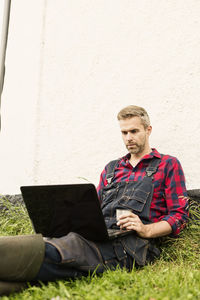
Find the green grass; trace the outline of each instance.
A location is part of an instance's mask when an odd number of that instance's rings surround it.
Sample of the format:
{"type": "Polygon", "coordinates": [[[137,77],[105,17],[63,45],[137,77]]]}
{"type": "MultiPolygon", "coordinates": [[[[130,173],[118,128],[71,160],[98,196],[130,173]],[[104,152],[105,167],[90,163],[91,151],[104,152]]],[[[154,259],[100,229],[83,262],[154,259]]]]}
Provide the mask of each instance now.
{"type": "MultiPolygon", "coordinates": [[[[11,295],[8,297],[3,297],[0,299],[32,299],[36,300],[43,299],[61,300],[68,299],[85,299],[89,300],[102,299],[132,299],[153,300],[200,299],[200,229],[199,221],[194,222],[192,220],[186,230],[182,233],[178,239],[162,238],[162,257],[153,264],[140,269],[133,269],[132,273],[125,270],[108,271],[99,277],[94,274],[87,277],[73,281],[59,281],[40,286],[32,286],[20,293],[11,295]]],[[[16,207],[7,202],[6,199],[0,200],[0,205],[3,200],[8,209],[1,212],[0,221],[0,234],[5,235],[28,234],[33,233],[31,225],[26,211],[22,205],[16,207]]],[[[199,211],[193,211],[194,215],[199,213],[199,211]]]]}

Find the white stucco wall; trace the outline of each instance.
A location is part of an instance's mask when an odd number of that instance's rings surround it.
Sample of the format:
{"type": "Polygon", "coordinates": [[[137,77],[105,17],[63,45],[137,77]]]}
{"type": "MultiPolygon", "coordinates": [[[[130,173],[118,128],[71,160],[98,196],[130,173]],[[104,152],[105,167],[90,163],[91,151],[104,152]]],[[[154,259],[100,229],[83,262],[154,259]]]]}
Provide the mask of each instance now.
{"type": "Polygon", "coordinates": [[[133,104],[145,107],[150,114],[153,130],[150,144],[163,153],[168,153],[179,158],[185,172],[188,189],[199,188],[200,176],[199,169],[200,161],[199,150],[200,146],[199,119],[200,103],[199,99],[200,91],[200,1],[194,0],[122,0],[70,1],[62,0],[19,0],[12,3],[6,66],[7,66],[4,90],[2,98],[2,124],[0,156],[0,193],[18,193],[20,185],[33,184],[43,184],[84,182],[83,177],[97,185],[100,173],[106,163],[126,153],[121,138],[116,118],[117,112],[126,105],[133,104]]]}
{"type": "Polygon", "coordinates": [[[4,23],[3,22],[3,18],[4,4],[4,0],[0,0],[0,24],[4,23]]]}

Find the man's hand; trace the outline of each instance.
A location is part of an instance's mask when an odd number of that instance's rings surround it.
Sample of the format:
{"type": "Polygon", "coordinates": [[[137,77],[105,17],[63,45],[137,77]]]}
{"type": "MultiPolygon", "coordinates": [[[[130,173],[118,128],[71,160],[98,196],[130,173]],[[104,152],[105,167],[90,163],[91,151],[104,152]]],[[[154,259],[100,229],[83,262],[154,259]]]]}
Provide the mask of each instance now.
{"type": "Polygon", "coordinates": [[[162,221],[150,224],[143,224],[139,217],[135,214],[131,212],[127,212],[127,214],[125,215],[120,216],[117,225],[120,226],[120,229],[133,230],[135,230],[140,237],[147,238],[152,238],[164,236],[170,234],[172,231],[172,229],[168,222],[164,221],[162,221]]]}

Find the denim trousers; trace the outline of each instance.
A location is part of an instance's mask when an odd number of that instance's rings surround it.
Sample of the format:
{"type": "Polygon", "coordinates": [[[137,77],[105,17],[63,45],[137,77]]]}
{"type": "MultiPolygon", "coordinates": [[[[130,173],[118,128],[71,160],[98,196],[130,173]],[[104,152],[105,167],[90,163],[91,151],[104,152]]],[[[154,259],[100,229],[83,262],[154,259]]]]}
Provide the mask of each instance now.
{"type": "Polygon", "coordinates": [[[114,270],[118,267],[130,270],[135,266],[143,266],[148,262],[152,261],[160,255],[160,252],[149,240],[140,238],[135,234],[131,234],[123,237],[108,241],[99,243],[95,243],[87,240],[78,234],[72,232],[61,238],[48,239],[45,243],[45,257],[38,273],[34,280],[49,281],[53,281],[59,279],[73,279],[88,275],[94,272],[97,274],[103,273],[105,270],[110,269],[114,270]]]}
{"type": "Polygon", "coordinates": [[[97,274],[102,273],[108,269],[116,269],[117,267],[124,268],[131,270],[133,265],[133,259],[125,250],[122,244],[118,239],[101,243],[94,243],[85,239],[81,236],[75,233],[70,233],[66,236],[58,239],[50,239],[45,242],[45,255],[44,260],[40,268],[39,272],[34,280],[49,281],[53,281],[59,279],[73,279],[88,275],[94,272],[97,274]]]}
{"type": "Polygon", "coordinates": [[[90,241],[85,240],[83,237],[75,233],[71,233],[64,237],[57,239],[49,239],[45,244],[45,255],[44,260],[40,268],[39,272],[34,280],[49,281],[53,281],[59,279],[73,279],[88,275],[94,272],[97,274],[102,273],[108,269],[116,269],[117,267],[124,268],[131,270],[133,265],[133,259],[124,249],[121,243],[117,240],[96,244],[90,241]]]}

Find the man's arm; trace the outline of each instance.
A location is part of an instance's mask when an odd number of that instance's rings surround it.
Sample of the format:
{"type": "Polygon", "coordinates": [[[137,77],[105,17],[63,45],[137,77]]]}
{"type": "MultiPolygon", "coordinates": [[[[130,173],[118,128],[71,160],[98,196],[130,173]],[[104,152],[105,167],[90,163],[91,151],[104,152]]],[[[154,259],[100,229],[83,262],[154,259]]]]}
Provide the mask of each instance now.
{"type": "Polygon", "coordinates": [[[175,236],[179,234],[181,230],[185,227],[189,217],[189,206],[187,193],[185,183],[185,178],[183,170],[181,165],[179,161],[173,156],[168,162],[166,169],[165,185],[164,196],[167,209],[168,213],[161,217],[159,221],[167,221],[172,229],[172,234],[175,236]]]}
{"type": "Polygon", "coordinates": [[[172,232],[172,228],[171,227],[167,221],[160,221],[155,223],[147,224],[143,224],[139,217],[132,213],[130,212],[125,215],[122,215],[117,223],[117,224],[121,229],[134,230],[137,232],[140,237],[147,238],[154,238],[163,236],[168,235],[172,232]]]}
{"type": "Polygon", "coordinates": [[[99,184],[98,185],[96,189],[97,189],[97,192],[100,203],[101,203],[102,199],[101,198],[101,190],[107,185],[106,174],[106,167],[105,167],[100,176],[99,184]]]}

